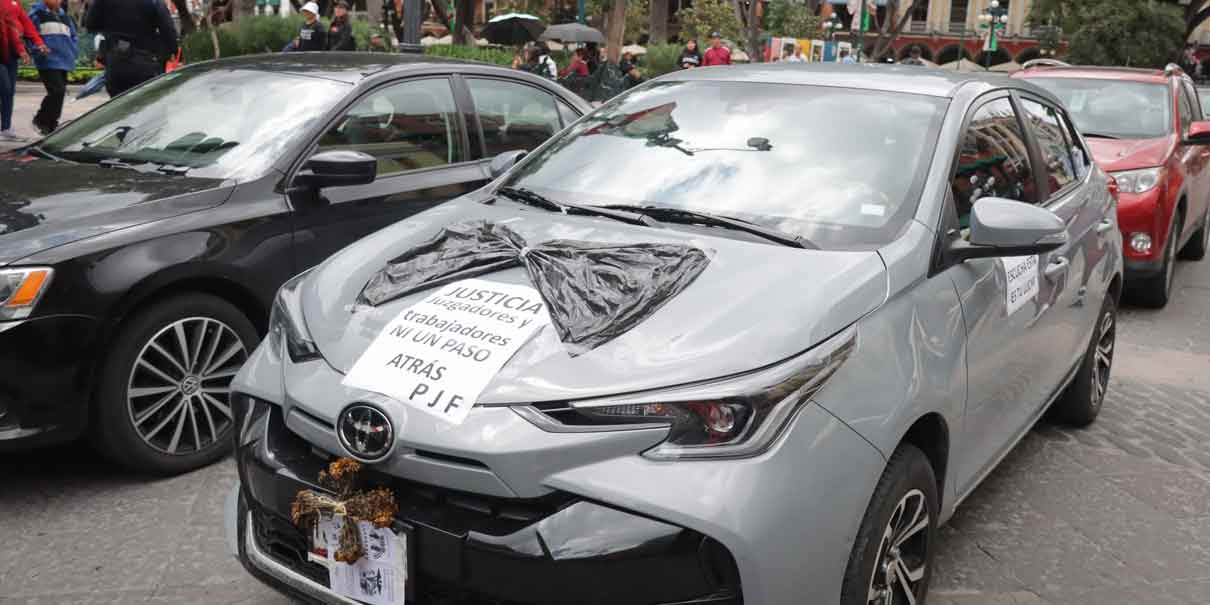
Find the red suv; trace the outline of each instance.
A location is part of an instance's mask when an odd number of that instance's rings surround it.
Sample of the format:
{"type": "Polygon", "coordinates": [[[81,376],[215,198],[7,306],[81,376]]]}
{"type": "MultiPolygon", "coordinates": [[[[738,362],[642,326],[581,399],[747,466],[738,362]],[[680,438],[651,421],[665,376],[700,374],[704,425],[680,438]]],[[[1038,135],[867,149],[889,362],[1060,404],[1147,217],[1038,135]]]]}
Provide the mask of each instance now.
{"type": "Polygon", "coordinates": [[[1099,165],[1116,179],[1120,191],[1118,216],[1124,244],[1127,292],[1135,303],[1162,308],[1169,300],[1176,257],[1198,261],[1205,255],[1210,238],[1210,145],[1210,122],[1205,122],[1194,82],[1176,65],[1163,70],[1049,65],[1023,69],[1015,74],[1051,91],[1063,101],[1099,165]]]}

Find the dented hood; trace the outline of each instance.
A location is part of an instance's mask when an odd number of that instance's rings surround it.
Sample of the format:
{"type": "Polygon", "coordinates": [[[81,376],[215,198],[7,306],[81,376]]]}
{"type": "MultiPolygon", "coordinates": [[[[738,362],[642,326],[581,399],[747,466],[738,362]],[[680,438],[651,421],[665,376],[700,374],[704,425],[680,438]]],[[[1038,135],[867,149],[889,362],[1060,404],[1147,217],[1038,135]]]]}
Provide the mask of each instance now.
{"type": "MultiPolygon", "coordinates": [[[[488,206],[465,200],[446,204],[370,236],[329,259],[303,283],[303,313],[309,331],[329,365],[346,373],[382,329],[395,315],[429,295],[429,289],[372,308],[354,304],[365,283],[389,260],[432,237],[445,226],[462,221],[480,219],[505,224],[532,243],[564,239],[616,244],[659,242],[690,245],[706,250],[711,262],[692,284],[631,330],[586,353],[573,357],[549,327],[541,330],[511,358],[480,397],[479,403],[515,403],[558,400],[637,391],[736,374],[783,360],[814,345],[879,306],[887,295],[885,268],[877,253],[869,251],[813,251],[717,236],[718,231],[634,226],[607,219],[564,215],[510,205],[488,206]]],[[[500,283],[532,285],[522,268],[508,268],[479,278],[500,283]]]]}

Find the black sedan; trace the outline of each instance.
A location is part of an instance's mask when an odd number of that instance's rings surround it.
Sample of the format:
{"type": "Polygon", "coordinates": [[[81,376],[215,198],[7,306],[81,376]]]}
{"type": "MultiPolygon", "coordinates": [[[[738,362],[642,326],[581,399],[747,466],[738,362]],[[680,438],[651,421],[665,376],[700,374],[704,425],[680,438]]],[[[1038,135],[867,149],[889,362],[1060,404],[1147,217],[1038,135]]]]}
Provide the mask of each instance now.
{"type": "Polygon", "coordinates": [[[135,469],[161,473],[182,472],[219,459],[230,450],[232,420],[228,384],[266,330],[275,292],[281,283],[362,236],[479,187],[588,109],[582,100],[555,84],[526,73],[483,65],[382,54],[298,53],[207,62],[172,72],[109,102],[32,146],[0,156],[0,450],[58,442],[87,434],[104,454],[135,469]]]}

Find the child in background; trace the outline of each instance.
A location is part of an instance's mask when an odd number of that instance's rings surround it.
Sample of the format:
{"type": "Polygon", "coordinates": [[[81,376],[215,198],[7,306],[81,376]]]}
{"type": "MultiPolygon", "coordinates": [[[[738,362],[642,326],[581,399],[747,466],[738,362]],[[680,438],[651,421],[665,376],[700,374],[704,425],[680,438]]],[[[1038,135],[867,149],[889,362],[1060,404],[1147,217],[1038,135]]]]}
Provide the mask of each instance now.
{"type": "Polygon", "coordinates": [[[62,0],[41,0],[33,5],[29,13],[30,19],[37,29],[49,51],[45,54],[34,54],[34,61],[46,91],[46,95],[33,119],[33,125],[40,134],[47,135],[58,127],[67,86],[67,74],[75,68],[78,47],[76,25],[62,6],[62,0]]]}

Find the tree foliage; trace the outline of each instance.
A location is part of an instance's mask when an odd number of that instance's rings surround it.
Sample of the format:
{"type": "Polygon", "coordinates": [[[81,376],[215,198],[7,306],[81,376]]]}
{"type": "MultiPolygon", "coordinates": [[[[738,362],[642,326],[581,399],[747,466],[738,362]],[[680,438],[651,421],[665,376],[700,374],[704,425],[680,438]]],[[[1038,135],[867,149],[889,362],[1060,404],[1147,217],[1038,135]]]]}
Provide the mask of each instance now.
{"type": "Polygon", "coordinates": [[[1061,27],[1069,42],[1068,61],[1078,64],[1159,67],[1178,59],[1184,44],[1185,21],[1179,6],[1157,0],[1046,0],[1035,3],[1030,20],[1036,23],[1052,23],[1061,27]]]}
{"type": "Polygon", "coordinates": [[[789,0],[773,0],[767,4],[764,20],[765,28],[772,36],[802,38],[811,38],[820,35],[822,19],[803,3],[789,0]]]}
{"type": "Polygon", "coordinates": [[[682,9],[678,12],[681,28],[679,36],[682,41],[693,39],[698,40],[700,46],[704,47],[707,39],[712,31],[719,31],[725,38],[735,41],[741,40],[743,33],[730,0],[695,0],[691,8],[682,9]]]}

